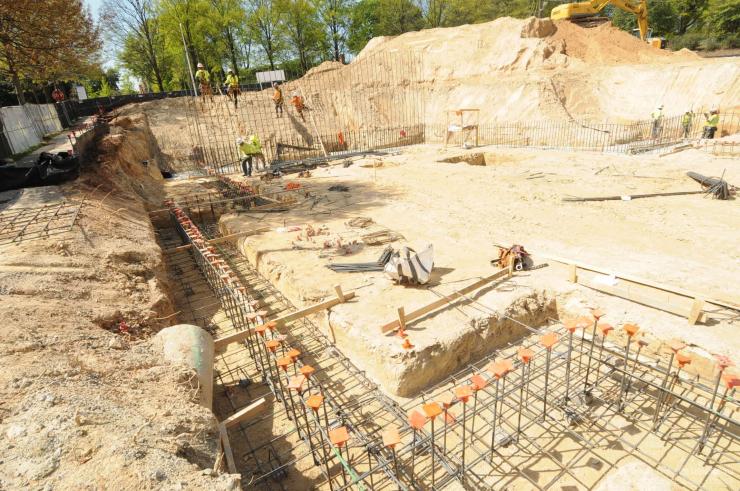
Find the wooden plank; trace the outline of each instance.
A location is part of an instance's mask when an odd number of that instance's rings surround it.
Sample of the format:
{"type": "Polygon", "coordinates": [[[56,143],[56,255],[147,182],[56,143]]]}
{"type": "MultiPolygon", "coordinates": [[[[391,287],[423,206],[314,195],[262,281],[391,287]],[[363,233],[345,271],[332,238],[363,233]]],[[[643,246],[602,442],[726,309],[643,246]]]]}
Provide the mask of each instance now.
{"type": "Polygon", "coordinates": [[[582,269],[608,275],[613,275],[617,278],[651,287],[693,299],[696,298],[702,298],[707,303],[735,310],[740,310],[740,303],[733,301],[722,299],[712,299],[705,295],[676,287],[670,286],[653,281],[627,274],[618,273],[577,261],[548,255],[537,255],[543,258],[568,265],[574,265],[582,269]]]}
{"type": "Polygon", "coordinates": [[[228,434],[227,430],[224,424],[219,424],[220,439],[223,447],[229,473],[234,474],[238,473],[235,463],[233,452],[230,445],[228,434]]]}
{"type": "MultiPolygon", "coordinates": [[[[589,288],[651,307],[684,317],[689,317],[690,310],[687,306],[677,305],[671,302],[669,298],[665,297],[661,298],[651,298],[647,295],[638,291],[630,291],[630,289],[621,289],[603,284],[599,284],[592,281],[586,281],[582,280],[577,283],[589,288]]],[[[701,312],[697,316],[696,322],[705,322],[707,316],[701,312]]]]}
{"type": "Polygon", "coordinates": [[[268,404],[273,400],[273,394],[268,394],[267,396],[263,397],[235,413],[222,421],[221,423],[225,428],[229,428],[243,421],[253,418],[267,408],[268,404]]]}
{"type": "MultiPolygon", "coordinates": [[[[206,241],[206,245],[212,245],[225,242],[233,239],[246,236],[255,235],[261,233],[270,231],[272,227],[262,227],[262,228],[251,230],[239,232],[220,237],[206,241]]],[[[163,253],[171,253],[178,252],[189,249],[193,244],[186,244],[178,247],[163,250],[163,253]]]]}
{"type": "Polygon", "coordinates": [[[575,264],[571,264],[567,266],[569,266],[569,270],[568,277],[569,281],[573,283],[577,283],[577,277],[578,279],[577,272],[577,267],[575,264]]]}
{"type": "MultiPolygon", "coordinates": [[[[343,302],[338,298],[334,298],[313,305],[270,321],[276,323],[279,328],[284,325],[322,310],[328,309],[343,302]]],[[[229,344],[241,341],[249,336],[249,330],[243,330],[230,335],[219,338],[214,341],[214,346],[217,350],[229,344]]],[[[355,293],[351,292],[343,295],[345,301],[349,300],[355,297],[355,293]]]]}
{"type": "MultiPolygon", "coordinates": [[[[512,272],[509,268],[500,270],[494,274],[484,278],[462,289],[456,291],[425,306],[415,310],[405,315],[404,318],[407,323],[424,315],[440,308],[459,299],[491,282],[504,278],[509,278],[512,272]]],[[[384,333],[397,329],[400,325],[398,319],[381,326],[381,332],[384,333]]]]}

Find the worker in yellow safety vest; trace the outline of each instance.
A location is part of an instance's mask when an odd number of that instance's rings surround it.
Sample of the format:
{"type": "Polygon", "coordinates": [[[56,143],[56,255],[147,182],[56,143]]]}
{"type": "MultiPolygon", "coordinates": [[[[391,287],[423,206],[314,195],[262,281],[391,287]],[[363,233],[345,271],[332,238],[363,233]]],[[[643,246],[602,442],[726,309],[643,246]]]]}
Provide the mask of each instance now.
{"type": "Polygon", "coordinates": [[[238,76],[234,73],[233,69],[229,69],[226,78],[225,82],[227,87],[227,96],[233,98],[235,108],[237,108],[237,103],[238,95],[240,91],[239,86],[239,80],[238,76]]]}
{"type": "Polygon", "coordinates": [[[198,63],[197,66],[198,69],[195,74],[195,77],[199,85],[199,89],[201,96],[209,95],[212,99],[212,94],[210,82],[210,75],[208,71],[204,67],[203,63],[198,63]]]}
{"type": "Polygon", "coordinates": [[[246,140],[240,136],[237,140],[237,143],[242,159],[241,163],[244,175],[251,178],[253,166],[252,167],[253,158],[257,158],[262,161],[263,168],[267,166],[262,151],[261,143],[257,135],[251,134],[246,140]]]}
{"type": "Polygon", "coordinates": [[[702,138],[713,139],[719,123],[719,111],[716,109],[712,109],[709,113],[705,113],[706,120],[704,126],[702,138]]]}

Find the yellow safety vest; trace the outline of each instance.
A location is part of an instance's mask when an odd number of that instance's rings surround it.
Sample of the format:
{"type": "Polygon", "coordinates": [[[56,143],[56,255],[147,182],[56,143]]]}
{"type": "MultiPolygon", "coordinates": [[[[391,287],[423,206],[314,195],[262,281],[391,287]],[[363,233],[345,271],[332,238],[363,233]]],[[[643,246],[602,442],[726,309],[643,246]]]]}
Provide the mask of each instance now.
{"type": "Polygon", "coordinates": [[[709,116],[706,121],[705,124],[706,127],[717,127],[719,122],[719,116],[718,114],[714,114],[709,116]]]}
{"type": "Polygon", "coordinates": [[[230,86],[231,87],[238,87],[239,83],[239,81],[238,76],[237,76],[233,74],[228,74],[226,78],[226,84],[230,86]]]}
{"type": "Polygon", "coordinates": [[[262,150],[261,144],[259,138],[255,135],[250,135],[244,142],[239,145],[240,151],[245,155],[250,155],[261,154],[262,150]]]}
{"type": "Polygon", "coordinates": [[[210,77],[209,73],[205,70],[204,69],[200,69],[196,71],[195,76],[197,80],[201,83],[205,83],[210,81],[210,77]]]}

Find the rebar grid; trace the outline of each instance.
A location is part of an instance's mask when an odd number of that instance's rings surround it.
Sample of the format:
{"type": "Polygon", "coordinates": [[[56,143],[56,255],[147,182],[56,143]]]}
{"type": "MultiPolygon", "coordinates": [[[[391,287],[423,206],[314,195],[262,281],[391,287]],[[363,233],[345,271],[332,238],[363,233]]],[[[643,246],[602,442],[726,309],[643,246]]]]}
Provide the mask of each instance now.
{"type": "Polygon", "coordinates": [[[9,244],[16,244],[25,241],[43,238],[69,231],[75,223],[81,207],[80,203],[65,201],[39,207],[27,208],[13,208],[0,212],[0,245],[9,244]]]}
{"type": "MultiPolygon", "coordinates": [[[[568,349],[566,329],[558,325],[538,329],[526,326],[533,336],[521,343],[512,343],[419,396],[402,408],[388,399],[311,324],[305,320],[292,324],[286,338],[267,329],[264,340],[281,340],[273,351],[262,346],[253,331],[248,341],[220,357],[219,380],[224,387],[232,387],[242,381],[263,381],[244,401],[226,394],[233,411],[266,393],[274,393],[283,410],[276,405],[276,413],[239,427],[245,446],[241,456],[253,483],[268,489],[285,470],[313,464],[321,472],[323,481],[313,484],[338,489],[353,487],[368,489],[442,489],[454,480],[473,490],[503,487],[523,478],[536,488],[546,489],[564,477],[582,486],[592,486],[597,478],[584,478],[584,469],[596,469],[599,477],[613,467],[609,457],[616,442],[635,451],[656,468],[697,489],[710,488],[717,468],[725,480],[740,482],[736,464],[738,424],[731,416],[738,407],[732,393],[710,404],[712,387],[680,376],[675,384],[664,384],[662,379],[675,373],[634,350],[623,357],[617,344],[596,342],[595,323],[568,349]],[[453,396],[445,414],[456,418],[433,433],[429,431],[430,420],[415,429],[407,414],[421,404],[432,402],[450,388],[468,384],[474,374],[487,381],[466,404],[453,396]],[[515,348],[531,346],[533,358],[524,372],[519,362],[496,383],[487,366],[498,357],[512,358],[515,348]],[[279,413],[294,423],[287,432],[256,445],[247,436],[279,413]],[[300,393],[287,388],[300,367],[308,364],[316,369],[300,393]],[[380,435],[388,427],[398,427],[402,447],[397,449],[383,446],[380,435]],[[353,437],[346,447],[333,445],[328,431],[344,425],[353,437]],[[665,434],[656,436],[647,422],[654,407],[660,407],[660,424],[671,425],[665,434]],[[550,352],[538,344],[538,337],[545,332],[559,333],[561,339],[550,352]],[[284,364],[285,370],[281,375],[277,363],[286,356],[288,344],[301,349],[300,359],[284,364]],[[306,405],[310,394],[324,394],[326,413],[314,412],[306,405]],[[300,454],[288,445],[276,449],[276,442],[289,438],[302,443],[300,454]],[[666,449],[659,455],[646,449],[657,439],[666,449]],[[701,445],[707,467],[700,465],[698,441],[701,445]],[[517,397],[526,394],[526,404],[519,406],[517,397]],[[691,462],[692,476],[682,472],[691,462]],[[341,461],[339,469],[326,464],[341,461]],[[706,471],[696,478],[696,467],[706,471]],[[546,464],[546,470],[531,470],[546,464]]],[[[218,247],[219,255],[236,270],[239,280],[248,286],[248,299],[258,298],[273,309],[266,318],[291,310],[291,305],[232,248],[218,247]]],[[[188,255],[196,261],[226,314],[217,328],[219,336],[255,326],[244,320],[234,288],[208,268],[212,266],[193,249],[188,255]]]]}

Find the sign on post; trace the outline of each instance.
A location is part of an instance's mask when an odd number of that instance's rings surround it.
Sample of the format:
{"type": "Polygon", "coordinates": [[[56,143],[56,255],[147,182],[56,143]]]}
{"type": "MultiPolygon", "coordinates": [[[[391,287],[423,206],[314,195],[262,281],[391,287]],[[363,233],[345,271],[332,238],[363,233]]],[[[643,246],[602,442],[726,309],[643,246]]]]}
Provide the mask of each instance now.
{"type": "Polygon", "coordinates": [[[269,84],[273,82],[281,82],[285,81],[285,75],[283,70],[275,70],[273,71],[257,72],[256,75],[257,80],[261,87],[263,83],[269,84]]]}

